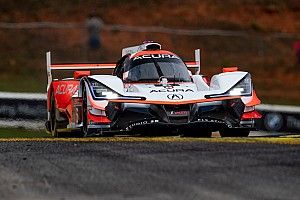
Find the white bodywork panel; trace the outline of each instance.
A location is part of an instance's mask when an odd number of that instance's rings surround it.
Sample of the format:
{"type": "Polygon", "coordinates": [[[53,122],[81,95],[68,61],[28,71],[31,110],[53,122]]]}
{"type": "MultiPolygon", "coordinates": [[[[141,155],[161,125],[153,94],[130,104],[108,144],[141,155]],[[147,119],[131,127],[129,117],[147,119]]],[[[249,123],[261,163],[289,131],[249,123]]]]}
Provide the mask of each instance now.
{"type": "Polygon", "coordinates": [[[226,90],[228,90],[236,84],[244,77],[247,75],[247,72],[238,71],[236,72],[231,72],[223,73],[215,75],[211,78],[210,89],[211,90],[217,90],[219,89],[228,91],[226,90]]]}
{"type": "Polygon", "coordinates": [[[196,84],[198,91],[206,91],[210,89],[210,88],[204,81],[201,75],[193,75],[192,78],[193,82],[196,84]]]}
{"type": "Polygon", "coordinates": [[[106,86],[123,96],[134,97],[144,97],[150,101],[169,101],[192,101],[202,99],[206,99],[204,95],[222,94],[226,92],[230,89],[242,79],[243,79],[248,72],[226,72],[228,73],[223,73],[213,76],[210,88],[203,80],[200,75],[193,75],[193,82],[185,82],[173,84],[169,81],[169,87],[163,86],[158,84],[150,83],[128,83],[124,85],[121,79],[115,76],[105,75],[95,75],[90,77],[102,83],[106,86]],[[179,95],[180,98],[176,97],[172,98],[173,94],[179,95]]]}
{"type": "Polygon", "coordinates": [[[100,82],[114,91],[122,95],[127,95],[124,92],[124,86],[122,80],[116,76],[108,75],[92,75],[94,76],[89,76],[89,77],[94,79],[100,82]]]}

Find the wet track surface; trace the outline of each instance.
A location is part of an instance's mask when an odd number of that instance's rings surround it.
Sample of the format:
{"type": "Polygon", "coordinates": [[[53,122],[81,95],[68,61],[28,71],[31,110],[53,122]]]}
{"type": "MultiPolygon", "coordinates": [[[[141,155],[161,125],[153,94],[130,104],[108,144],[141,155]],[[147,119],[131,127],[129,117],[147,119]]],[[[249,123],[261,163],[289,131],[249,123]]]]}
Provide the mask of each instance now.
{"type": "Polygon", "coordinates": [[[4,140],[0,141],[0,199],[296,199],[300,198],[300,152],[299,137],[296,142],[277,142],[267,143],[263,141],[252,141],[248,139],[230,140],[223,140],[223,138],[207,139],[140,139],[121,138],[113,140],[109,139],[65,140],[24,140],[20,141],[4,140]]]}

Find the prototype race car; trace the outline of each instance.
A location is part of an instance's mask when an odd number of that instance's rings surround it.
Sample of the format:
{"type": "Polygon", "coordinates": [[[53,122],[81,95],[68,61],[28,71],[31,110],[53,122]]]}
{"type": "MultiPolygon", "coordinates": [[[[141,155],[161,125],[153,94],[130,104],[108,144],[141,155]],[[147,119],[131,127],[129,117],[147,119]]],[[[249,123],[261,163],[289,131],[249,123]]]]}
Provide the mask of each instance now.
{"type": "Polygon", "coordinates": [[[210,137],[213,131],[219,131],[221,136],[248,136],[250,131],[255,129],[255,120],[262,116],[254,109],[260,102],[253,89],[251,77],[248,72],[238,71],[238,67],[223,68],[223,73],[212,76],[210,81],[204,76],[200,74],[200,50],[195,50],[195,62],[183,62],[176,54],[162,49],[160,44],[152,42],[146,42],[138,46],[130,47],[122,49],[122,58],[115,64],[51,64],[51,54],[47,51],[47,72],[48,76],[47,95],[47,105],[48,117],[45,128],[55,137],[64,136],[63,133],[69,132],[80,133],[84,136],[112,134],[133,134],[144,133],[156,135],[170,133],[191,136],[210,137]],[[72,78],[56,79],[52,78],[54,70],[70,70],[74,71],[72,78]],[[102,70],[113,69],[112,75],[98,75],[91,75],[91,70],[102,70]],[[196,71],[193,76],[189,69],[196,71]]]}

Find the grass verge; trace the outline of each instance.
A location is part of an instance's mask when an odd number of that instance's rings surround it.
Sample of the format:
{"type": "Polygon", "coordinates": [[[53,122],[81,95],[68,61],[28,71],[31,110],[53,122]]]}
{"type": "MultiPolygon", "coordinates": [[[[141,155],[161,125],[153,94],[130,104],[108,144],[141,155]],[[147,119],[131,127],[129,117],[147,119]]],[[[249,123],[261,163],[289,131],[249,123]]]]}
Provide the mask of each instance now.
{"type": "Polygon", "coordinates": [[[0,138],[49,138],[50,136],[43,130],[36,130],[20,129],[4,128],[0,128],[0,138]]]}

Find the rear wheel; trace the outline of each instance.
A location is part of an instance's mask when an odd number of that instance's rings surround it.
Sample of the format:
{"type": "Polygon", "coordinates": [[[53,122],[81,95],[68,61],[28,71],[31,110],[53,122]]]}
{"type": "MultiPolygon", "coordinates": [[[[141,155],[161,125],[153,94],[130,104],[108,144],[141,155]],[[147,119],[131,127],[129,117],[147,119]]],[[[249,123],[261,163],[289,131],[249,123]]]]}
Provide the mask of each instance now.
{"type": "Polygon", "coordinates": [[[57,118],[58,112],[56,107],[56,103],[54,98],[54,94],[52,94],[51,99],[51,104],[50,119],[51,117],[50,122],[50,131],[52,136],[55,137],[59,137],[60,135],[58,131],[57,130],[57,125],[58,123],[57,118]]]}
{"type": "Polygon", "coordinates": [[[244,129],[246,130],[242,129],[226,129],[218,131],[220,132],[221,137],[248,137],[250,133],[250,130],[244,129]]]}

